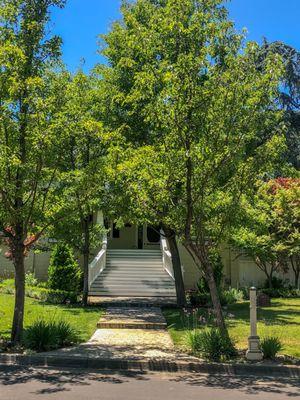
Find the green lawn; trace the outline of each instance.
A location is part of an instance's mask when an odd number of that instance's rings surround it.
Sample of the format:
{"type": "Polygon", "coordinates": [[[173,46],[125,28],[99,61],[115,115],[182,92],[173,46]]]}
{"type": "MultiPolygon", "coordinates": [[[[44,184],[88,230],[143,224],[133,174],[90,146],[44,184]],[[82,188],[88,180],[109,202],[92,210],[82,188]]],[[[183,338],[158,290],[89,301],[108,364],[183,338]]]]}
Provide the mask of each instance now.
{"type": "MultiPolygon", "coordinates": [[[[53,305],[44,304],[36,300],[35,300],[26,297],[24,326],[29,326],[37,319],[41,317],[47,319],[55,318],[67,320],[79,332],[81,341],[83,342],[89,339],[96,329],[96,325],[102,312],[100,308],[96,307],[92,307],[84,308],[79,306],[53,305]]],[[[0,294],[0,337],[9,337],[12,321],[14,301],[14,296],[12,295],[0,294]]]]}
{"type": "MultiPolygon", "coordinates": [[[[291,356],[300,357],[300,299],[273,299],[271,307],[258,309],[258,334],[262,337],[271,335],[278,336],[284,345],[283,353],[291,356]]],[[[249,302],[245,302],[235,304],[229,307],[227,311],[235,316],[233,318],[227,319],[227,323],[231,337],[235,340],[236,344],[239,349],[243,349],[247,348],[247,338],[249,334],[249,302]]],[[[163,311],[169,327],[169,330],[175,344],[180,347],[185,347],[185,338],[188,324],[192,330],[193,322],[187,323],[187,319],[180,310],[172,309],[167,309],[163,311]]],[[[199,310],[200,315],[206,315],[206,310],[199,310]]]]}

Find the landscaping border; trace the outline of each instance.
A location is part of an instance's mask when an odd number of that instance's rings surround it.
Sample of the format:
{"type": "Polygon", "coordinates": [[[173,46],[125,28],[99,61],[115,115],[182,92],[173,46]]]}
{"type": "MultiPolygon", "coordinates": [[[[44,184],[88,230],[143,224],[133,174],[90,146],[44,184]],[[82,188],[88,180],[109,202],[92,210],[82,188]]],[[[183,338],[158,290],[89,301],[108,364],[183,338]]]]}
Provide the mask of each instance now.
{"type": "Polygon", "coordinates": [[[264,364],[236,364],[215,363],[188,361],[172,361],[161,359],[136,360],[110,359],[101,359],[86,357],[72,357],[44,355],[28,355],[2,354],[0,357],[0,365],[35,367],[76,368],[80,369],[103,370],[149,371],[155,372],[192,372],[209,374],[214,375],[227,375],[231,376],[242,375],[264,377],[282,377],[287,378],[300,379],[300,367],[296,366],[264,364]]]}

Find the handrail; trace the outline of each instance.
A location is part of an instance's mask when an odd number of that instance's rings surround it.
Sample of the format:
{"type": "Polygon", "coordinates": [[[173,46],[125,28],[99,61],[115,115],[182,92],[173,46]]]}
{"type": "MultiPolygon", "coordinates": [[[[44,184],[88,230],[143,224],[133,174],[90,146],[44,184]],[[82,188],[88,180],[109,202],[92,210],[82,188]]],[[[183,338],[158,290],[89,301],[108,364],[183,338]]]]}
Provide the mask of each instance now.
{"type": "Polygon", "coordinates": [[[173,267],[172,256],[170,251],[168,245],[167,241],[164,235],[164,233],[161,229],[160,234],[161,232],[161,237],[160,244],[162,253],[163,267],[173,280],[175,280],[173,267]]]}
{"type": "Polygon", "coordinates": [[[100,251],[95,258],[89,265],[89,289],[93,283],[101,273],[102,273],[106,266],[107,242],[108,243],[107,235],[105,234],[103,238],[102,247],[100,251]]]}

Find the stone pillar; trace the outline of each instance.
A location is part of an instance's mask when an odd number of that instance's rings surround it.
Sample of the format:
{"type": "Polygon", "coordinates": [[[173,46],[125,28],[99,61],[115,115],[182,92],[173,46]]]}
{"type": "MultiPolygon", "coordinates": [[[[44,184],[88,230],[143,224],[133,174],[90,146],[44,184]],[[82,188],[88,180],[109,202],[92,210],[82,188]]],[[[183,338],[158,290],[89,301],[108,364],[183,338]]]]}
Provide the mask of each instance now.
{"type": "Polygon", "coordinates": [[[260,340],[257,334],[257,301],[256,288],[252,287],[250,290],[250,324],[251,330],[250,335],[248,339],[248,350],[246,354],[247,360],[252,361],[259,361],[263,359],[263,354],[260,348],[260,340]]]}

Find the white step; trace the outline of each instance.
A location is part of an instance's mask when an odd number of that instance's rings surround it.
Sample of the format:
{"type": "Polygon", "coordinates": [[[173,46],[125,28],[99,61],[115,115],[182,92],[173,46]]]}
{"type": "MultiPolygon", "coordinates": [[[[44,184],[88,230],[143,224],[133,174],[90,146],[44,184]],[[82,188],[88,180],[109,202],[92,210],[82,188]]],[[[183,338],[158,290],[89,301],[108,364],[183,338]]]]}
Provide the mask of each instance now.
{"type": "Polygon", "coordinates": [[[162,259],[162,254],[160,250],[110,249],[107,252],[106,267],[100,276],[94,282],[89,292],[90,296],[151,297],[176,297],[174,281],[163,268],[162,259]]]}

